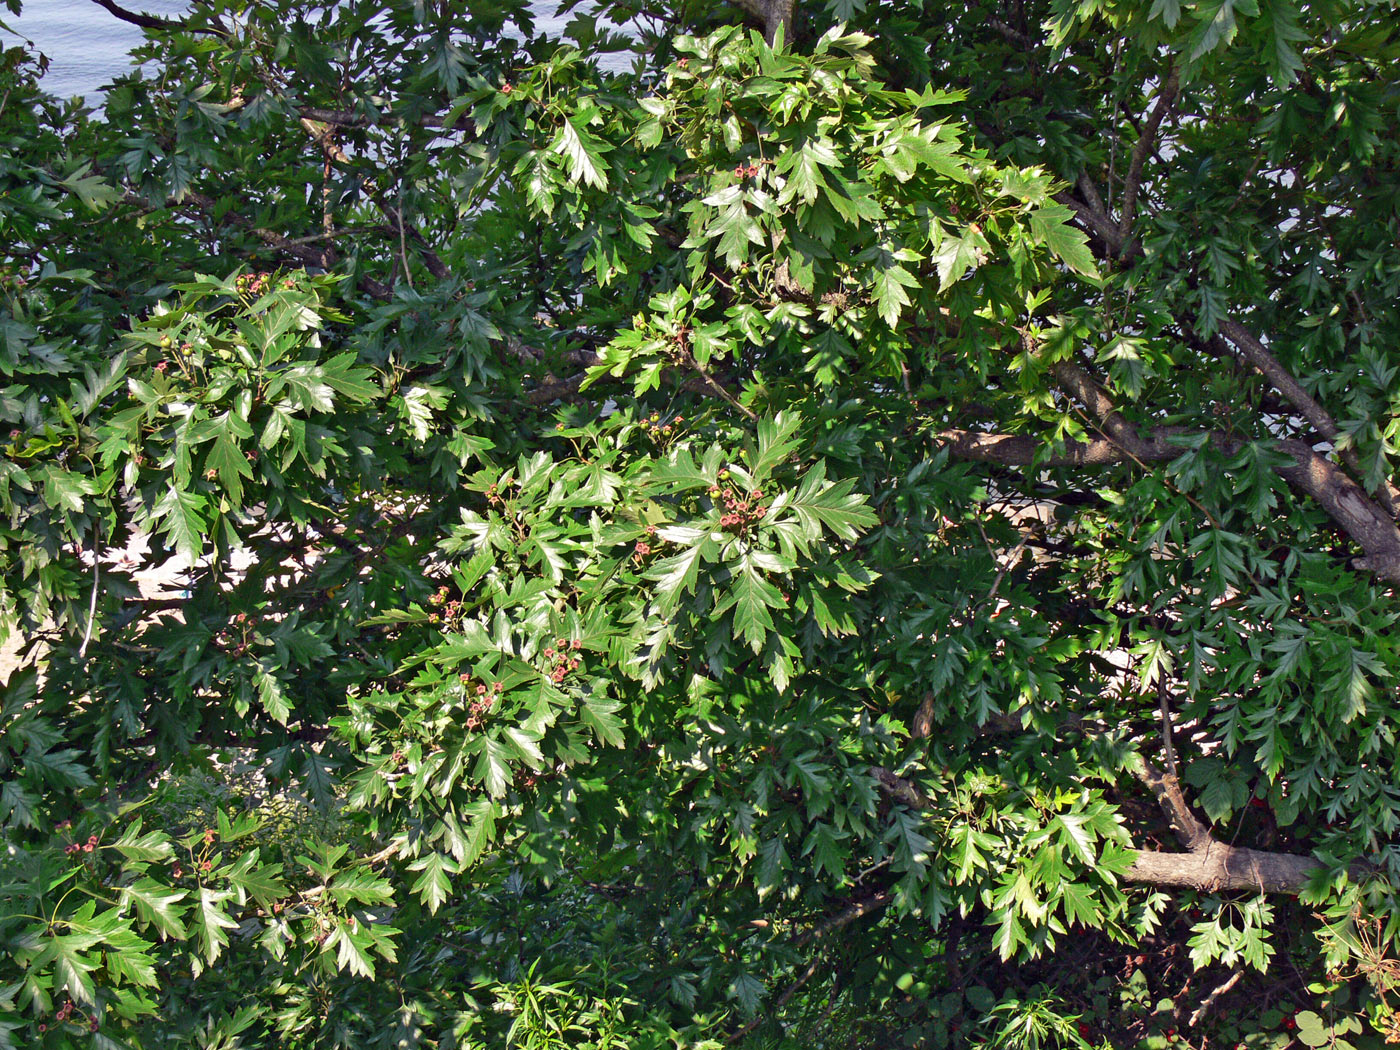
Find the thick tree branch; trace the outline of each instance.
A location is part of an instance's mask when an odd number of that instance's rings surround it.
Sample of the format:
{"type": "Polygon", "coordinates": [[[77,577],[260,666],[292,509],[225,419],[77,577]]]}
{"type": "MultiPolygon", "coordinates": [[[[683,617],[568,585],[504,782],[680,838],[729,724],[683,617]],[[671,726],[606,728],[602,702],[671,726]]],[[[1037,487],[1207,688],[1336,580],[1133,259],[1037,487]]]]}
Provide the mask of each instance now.
{"type": "MultiPolygon", "coordinates": [[[[1221,334],[1237,347],[1243,357],[1283,395],[1324,438],[1334,442],[1341,433],[1331,416],[1245,326],[1230,317],[1220,323],[1221,334]]],[[[1126,259],[1142,253],[1141,241],[1129,241],[1125,231],[1116,227],[1102,209],[1080,201],[1068,193],[1060,193],[1056,199],[1073,209],[1080,225],[1106,248],[1108,255],[1126,259]]],[[[1379,495],[1385,507],[1375,509],[1385,521],[1394,522],[1395,508],[1400,505],[1400,488],[1386,480],[1379,495]]],[[[1359,475],[1359,465],[1354,453],[1349,451],[1340,454],[1344,463],[1359,475]]],[[[1356,491],[1369,501],[1363,489],[1356,485],[1356,491]]],[[[1388,570],[1379,574],[1393,579],[1388,570]]]]}
{"type": "MultiPolygon", "coordinates": [[[[1356,561],[1354,566],[1395,582],[1400,582],[1400,531],[1393,517],[1373,501],[1356,481],[1302,440],[1280,438],[1275,446],[1292,457],[1296,465],[1279,467],[1278,474],[1295,489],[1310,495],[1343,530],[1361,547],[1367,556],[1356,561]]],[[[1060,383],[1093,413],[1105,435],[1134,459],[1146,462],[1162,457],[1167,435],[1144,437],[1118,411],[1107,394],[1085,371],[1069,363],[1054,364],[1053,371],[1060,383]]],[[[1212,434],[1212,443],[1227,454],[1233,454],[1241,445],[1238,439],[1212,434]]]]}
{"type": "Polygon", "coordinates": [[[1197,818],[1186,801],[1178,780],[1173,771],[1160,769],[1142,759],[1141,768],[1136,771],[1136,776],[1151,792],[1171,824],[1181,844],[1188,849],[1194,851],[1205,848],[1212,840],[1209,828],[1197,818]]]}
{"type": "MultiPolygon", "coordinates": [[[[1026,436],[950,429],[933,434],[958,458],[1011,466],[1084,467],[1170,461],[1183,453],[1186,448],[1170,439],[1207,434],[1209,442],[1225,456],[1236,454],[1244,443],[1240,439],[1217,432],[1200,432],[1171,427],[1154,428],[1142,436],[1114,410],[1105,417],[1102,426],[1112,432],[1108,437],[1066,442],[1049,454],[1036,458],[1046,444],[1026,436]]],[[[1280,477],[1296,490],[1310,496],[1365,553],[1353,562],[1354,567],[1400,584],[1400,528],[1344,471],[1299,439],[1279,439],[1272,444],[1294,461],[1277,469],[1280,477]]]]}
{"type": "Polygon", "coordinates": [[[1144,123],[1130,159],[1130,164],[1125,182],[1122,209],[1118,224],[1119,239],[1126,239],[1132,227],[1145,161],[1155,144],[1158,131],[1164,117],[1174,104],[1179,87],[1180,71],[1178,63],[1173,59],[1154,106],[1144,123]]]}
{"type": "Polygon", "coordinates": [[[851,903],[837,913],[824,920],[801,935],[793,942],[795,946],[800,947],[825,937],[866,916],[887,906],[893,898],[891,892],[882,890],[870,896],[851,903]]]}
{"type": "Polygon", "coordinates": [[[1202,892],[1249,892],[1297,896],[1305,890],[1311,875],[1323,865],[1312,857],[1260,851],[1229,845],[1212,839],[1199,850],[1180,853],[1140,850],[1124,876],[1128,881],[1155,885],[1192,888],[1202,892]]]}
{"type": "Polygon", "coordinates": [[[952,455],[961,459],[1013,466],[1028,466],[1034,463],[1048,467],[1063,466],[1103,466],[1126,462],[1130,459],[1119,446],[1107,438],[1065,442],[1057,451],[1036,457],[1047,447],[1045,443],[1029,436],[948,429],[935,433],[934,438],[947,444],[952,455]]]}
{"type": "Polygon", "coordinates": [[[430,114],[417,117],[410,121],[392,115],[385,119],[351,110],[304,106],[296,110],[299,117],[319,123],[343,127],[371,127],[383,124],[396,124],[409,123],[422,127],[470,132],[475,130],[476,124],[469,118],[463,116],[450,125],[441,116],[430,114]]]}
{"type": "MultiPolygon", "coordinates": [[[[332,247],[315,248],[305,243],[292,240],[274,231],[260,227],[243,215],[228,209],[222,216],[222,221],[251,233],[268,246],[302,265],[329,270],[338,262],[339,257],[332,247]]],[[[194,191],[187,191],[180,200],[169,202],[174,207],[192,207],[205,217],[215,214],[215,201],[194,191]]],[[[384,301],[394,298],[390,286],[364,275],[357,277],[359,286],[374,298],[384,301]]],[[[128,195],[128,199],[145,205],[145,201],[133,195],[128,195]]]]}
{"type": "MultiPolygon", "coordinates": [[[[1134,862],[1123,875],[1128,881],[1163,886],[1189,887],[1206,892],[1236,891],[1296,895],[1304,891],[1313,872],[1324,866],[1310,856],[1259,851],[1218,842],[1191,810],[1174,778],[1144,762],[1137,777],[1149,786],[1187,851],[1180,854],[1138,849],[1134,862]]],[[[929,802],[913,783],[884,769],[875,769],[881,788],[911,809],[928,809],[929,802]]],[[[1359,863],[1352,868],[1354,875],[1364,876],[1370,869],[1359,863]]],[[[850,922],[870,908],[845,920],[850,922]]]]}
{"type": "Polygon", "coordinates": [[[785,37],[790,43],[794,5],[794,0],[734,0],[737,5],[763,22],[765,39],[770,46],[774,43],[778,30],[782,29],[785,37]]]}
{"type": "MultiPolygon", "coordinates": [[[[1143,759],[1135,775],[1151,791],[1187,853],[1174,853],[1140,850],[1124,877],[1129,881],[1193,888],[1205,892],[1237,891],[1299,895],[1306,887],[1313,873],[1324,865],[1310,856],[1253,850],[1220,842],[1190,809],[1175,773],[1159,769],[1143,759]]],[[[1354,877],[1363,877],[1371,869],[1360,863],[1351,866],[1354,877]]]]}
{"type": "MultiPolygon", "coordinates": [[[[1232,318],[1224,318],[1219,325],[1220,333],[1236,347],[1241,355],[1276,389],[1323,438],[1334,443],[1343,435],[1331,415],[1248,329],[1232,318]]],[[[1393,517],[1400,500],[1400,490],[1388,480],[1384,480],[1378,495],[1384,502],[1387,513],[1393,517]]],[[[1339,454],[1344,464],[1357,476],[1362,473],[1359,461],[1354,450],[1349,448],[1339,454]]]]}
{"type": "Polygon", "coordinates": [[[96,4],[120,20],[144,29],[191,33],[225,38],[230,35],[229,30],[216,20],[211,27],[196,26],[183,19],[172,19],[131,11],[118,5],[112,0],[91,0],[96,4]]]}

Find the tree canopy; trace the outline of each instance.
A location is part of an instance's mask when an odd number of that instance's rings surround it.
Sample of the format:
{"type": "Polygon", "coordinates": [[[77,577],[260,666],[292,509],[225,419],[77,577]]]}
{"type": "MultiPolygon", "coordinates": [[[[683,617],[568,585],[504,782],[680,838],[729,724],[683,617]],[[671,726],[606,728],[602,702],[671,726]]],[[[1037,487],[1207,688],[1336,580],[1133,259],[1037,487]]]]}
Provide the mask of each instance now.
{"type": "Polygon", "coordinates": [[[0,612],[14,665],[0,696],[0,1047],[133,1047],[1355,1047],[1399,1038],[1400,818],[1400,486],[1400,17],[1371,0],[978,0],[941,7],[875,0],[577,3],[562,38],[545,37],[518,0],[198,0],[177,20],[94,0],[147,36],[98,109],[44,93],[39,55],[13,46],[0,63],[0,612]]]}

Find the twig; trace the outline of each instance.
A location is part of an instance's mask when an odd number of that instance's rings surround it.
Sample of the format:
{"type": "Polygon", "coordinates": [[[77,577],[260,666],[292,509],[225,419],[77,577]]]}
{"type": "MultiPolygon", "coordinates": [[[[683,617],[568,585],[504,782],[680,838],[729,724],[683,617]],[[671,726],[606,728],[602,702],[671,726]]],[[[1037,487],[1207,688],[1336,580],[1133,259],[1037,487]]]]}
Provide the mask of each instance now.
{"type": "Polygon", "coordinates": [[[1166,762],[1167,766],[1167,773],[1175,780],[1178,775],[1178,770],[1172,736],[1172,726],[1164,674],[1158,673],[1158,695],[1166,762]]]}
{"type": "Polygon", "coordinates": [[[78,659],[84,659],[90,641],[94,622],[99,586],[101,549],[100,538],[100,519],[95,519],[93,528],[94,532],[93,547],[93,577],[88,616],[83,639],[78,652],[78,659]]]}
{"type": "Polygon", "coordinates": [[[1029,537],[1026,537],[1013,549],[999,569],[987,596],[983,603],[984,605],[994,600],[996,596],[1003,579],[1011,568],[1019,562],[1021,553],[1025,550],[1029,537]]]}
{"type": "Polygon", "coordinates": [[[1230,977],[1208,994],[1201,1004],[1191,1015],[1187,1023],[1191,1027],[1195,1027],[1206,1015],[1219,999],[1233,988],[1241,979],[1243,975],[1243,970],[1236,970],[1230,977]]]}
{"type": "Polygon", "coordinates": [[[687,353],[687,363],[703,380],[707,386],[738,410],[751,422],[756,422],[758,417],[753,411],[743,404],[721,384],[702,366],[698,363],[693,354],[687,353]]]}
{"type": "Polygon", "coordinates": [[[399,238],[400,252],[405,278],[411,290],[414,286],[406,250],[406,239],[403,216],[402,205],[403,196],[402,177],[399,184],[399,206],[395,211],[397,222],[399,238]]]}
{"type": "Polygon", "coordinates": [[[791,999],[811,978],[817,971],[821,957],[818,953],[812,959],[799,977],[795,980],[783,991],[775,1002],[774,1011],[780,1011],[791,999]]]}
{"type": "Polygon", "coordinates": [[[797,948],[826,936],[873,912],[888,906],[893,898],[889,891],[879,891],[871,896],[852,903],[835,915],[830,917],[797,938],[793,943],[797,948]]]}

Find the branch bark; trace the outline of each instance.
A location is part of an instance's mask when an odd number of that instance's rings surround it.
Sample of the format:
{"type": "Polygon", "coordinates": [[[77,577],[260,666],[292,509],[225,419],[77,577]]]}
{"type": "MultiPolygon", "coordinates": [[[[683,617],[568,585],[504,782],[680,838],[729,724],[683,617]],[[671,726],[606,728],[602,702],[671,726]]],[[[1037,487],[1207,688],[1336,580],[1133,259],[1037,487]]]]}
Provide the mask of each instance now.
{"type": "MultiPolygon", "coordinates": [[[[1140,850],[1125,876],[1126,880],[1157,885],[1187,887],[1206,892],[1239,891],[1298,896],[1306,888],[1312,874],[1324,866],[1312,856],[1260,851],[1219,842],[1206,825],[1196,817],[1185,798],[1178,779],[1171,771],[1158,769],[1144,759],[1135,775],[1151,791],[1187,852],[1177,853],[1140,850]]],[[[1360,878],[1370,871],[1366,864],[1352,864],[1352,874],[1360,878]]]]}
{"type": "MultiPolygon", "coordinates": [[[[1176,779],[1144,762],[1138,776],[1152,791],[1187,851],[1176,853],[1140,849],[1124,877],[1127,881],[1162,886],[1190,887],[1205,892],[1242,891],[1296,896],[1305,890],[1312,873],[1324,866],[1311,856],[1254,850],[1218,842],[1190,809],[1176,779]]],[[[886,770],[876,769],[881,788],[914,810],[928,808],[928,801],[914,784],[886,770]]],[[[1363,864],[1352,865],[1353,874],[1363,876],[1371,870],[1363,864]]]]}
{"type": "Polygon", "coordinates": [[[860,900],[851,903],[840,911],[824,920],[801,935],[793,943],[797,948],[827,936],[869,914],[887,906],[893,898],[891,892],[882,890],[860,900]]]}
{"type": "MultiPolygon", "coordinates": [[[[1220,324],[1220,332],[1240,353],[1299,413],[1324,438],[1335,442],[1342,434],[1330,414],[1268,350],[1260,339],[1234,318],[1225,318],[1220,324]]],[[[1107,255],[1127,260],[1143,253],[1141,242],[1128,239],[1127,229],[1113,223],[1101,206],[1079,200],[1067,192],[1057,195],[1056,199],[1074,211],[1081,227],[1104,246],[1107,255]]],[[[1393,524],[1400,501],[1400,488],[1386,479],[1379,495],[1385,506],[1376,508],[1381,518],[1393,524]]],[[[1341,459],[1354,473],[1361,474],[1355,452],[1341,452],[1341,459]]],[[[1357,491],[1369,502],[1364,490],[1357,486],[1357,491]]],[[[1189,332],[1190,325],[1182,325],[1189,332]]]]}
{"type": "MultiPolygon", "coordinates": [[[[316,248],[294,241],[274,231],[259,226],[237,212],[224,211],[223,221],[251,233],[268,246],[305,266],[310,266],[330,270],[339,260],[339,256],[332,247],[316,248]]],[[[357,279],[359,286],[375,299],[386,301],[393,298],[393,291],[388,285],[361,274],[357,279]]],[[[214,213],[215,202],[201,194],[189,190],[180,201],[172,202],[175,207],[182,205],[194,206],[202,215],[208,216],[214,213]]],[[[129,199],[144,204],[142,199],[129,195],[129,199]]]]}
{"type": "Polygon", "coordinates": [[[1162,120],[1175,103],[1180,81],[1180,71],[1178,63],[1172,58],[1168,73],[1152,110],[1145,121],[1131,157],[1129,170],[1126,176],[1122,208],[1118,224],[1119,239],[1126,239],[1133,223],[1145,160],[1153,148],[1162,120]]]}
{"type": "MultiPolygon", "coordinates": [[[[1220,334],[1236,347],[1240,353],[1300,414],[1324,438],[1334,443],[1343,436],[1333,417],[1244,325],[1231,318],[1224,318],[1219,325],[1220,334]]],[[[1400,490],[1388,480],[1383,481],[1379,495],[1385,504],[1385,510],[1393,518],[1400,499],[1400,490]]],[[[1343,462],[1356,476],[1361,474],[1360,464],[1353,448],[1339,453],[1343,462]]]]}
{"type": "Polygon", "coordinates": [[[1312,873],[1323,866],[1320,862],[1309,856],[1266,852],[1228,845],[1212,838],[1202,849],[1179,853],[1140,850],[1125,876],[1128,881],[1153,885],[1191,888],[1203,892],[1248,892],[1296,896],[1305,890],[1312,873]]]}
{"type": "Polygon", "coordinates": [[[792,20],[794,9],[794,0],[734,0],[740,7],[763,22],[765,39],[770,46],[774,43],[779,29],[783,29],[784,37],[790,42],[792,20]]]}
{"type": "Polygon", "coordinates": [[[216,20],[212,27],[193,26],[187,20],[165,18],[132,11],[122,7],[112,0],[91,0],[96,4],[120,20],[144,29],[154,29],[166,31],[183,32],[226,38],[230,35],[229,30],[216,20]]]}
{"type": "MultiPolygon", "coordinates": [[[[944,442],[955,457],[1010,466],[1085,467],[1130,463],[1145,464],[1172,460],[1186,450],[1171,438],[1205,434],[1212,445],[1226,456],[1235,454],[1244,442],[1219,432],[1203,432],[1171,427],[1155,428],[1142,435],[1113,409],[1100,423],[1109,436],[1065,443],[1049,455],[1035,460],[1044,443],[1026,436],[950,429],[936,433],[933,438],[944,442]]],[[[1357,482],[1302,440],[1276,439],[1273,446],[1290,457],[1294,464],[1278,467],[1278,475],[1293,488],[1311,497],[1363,551],[1363,556],[1352,561],[1353,567],[1400,584],[1400,530],[1395,521],[1371,500],[1357,482]]],[[[1092,403],[1103,405],[1096,397],[1092,403]]]]}

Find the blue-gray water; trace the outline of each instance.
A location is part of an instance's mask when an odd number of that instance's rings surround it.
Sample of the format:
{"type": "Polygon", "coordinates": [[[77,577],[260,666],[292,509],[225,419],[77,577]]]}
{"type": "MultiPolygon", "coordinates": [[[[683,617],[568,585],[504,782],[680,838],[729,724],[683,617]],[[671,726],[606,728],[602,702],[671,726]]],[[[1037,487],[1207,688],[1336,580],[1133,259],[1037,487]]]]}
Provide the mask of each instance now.
{"type": "MultiPolygon", "coordinates": [[[[25,0],[21,16],[16,19],[4,12],[0,17],[18,36],[31,40],[52,62],[44,83],[48,91],[61,97],[84,95],[90,103],[97,103],[102,86],[129,67],[128,52],[143,40],[142,30],[117,19],[90,0],[25,0]]],[[[174,16],[187,7],[185,0],[125,0],[121,6],[153,15],[174,16]]],[[[557,0],[543,0],[534,4],[537,30],[548,34],[560,31],[566,19],[553,18],[557,0]]],[[[0,44],[14,43],[13,37],[0,30],[0,44]]]]}
{"type": "MultiPolygon", "coordinates": [[[[3,12],[0,17],[18,36],[32,41],[52,62],[43,84],[49,92],[62,97],[84,95],[96,103],[100,87],[129,67],[128,52],[142,41],[142,30],[120,21],[89,0],[26,0],[19,19],[3,12]]],[[[177,15],[185,6],[184,0],[138,0],[130,7],[156,15],[177,15]]],[[[15,42],[11,34],[4,34],[3,44],[9,45],[15,42]]]]}

